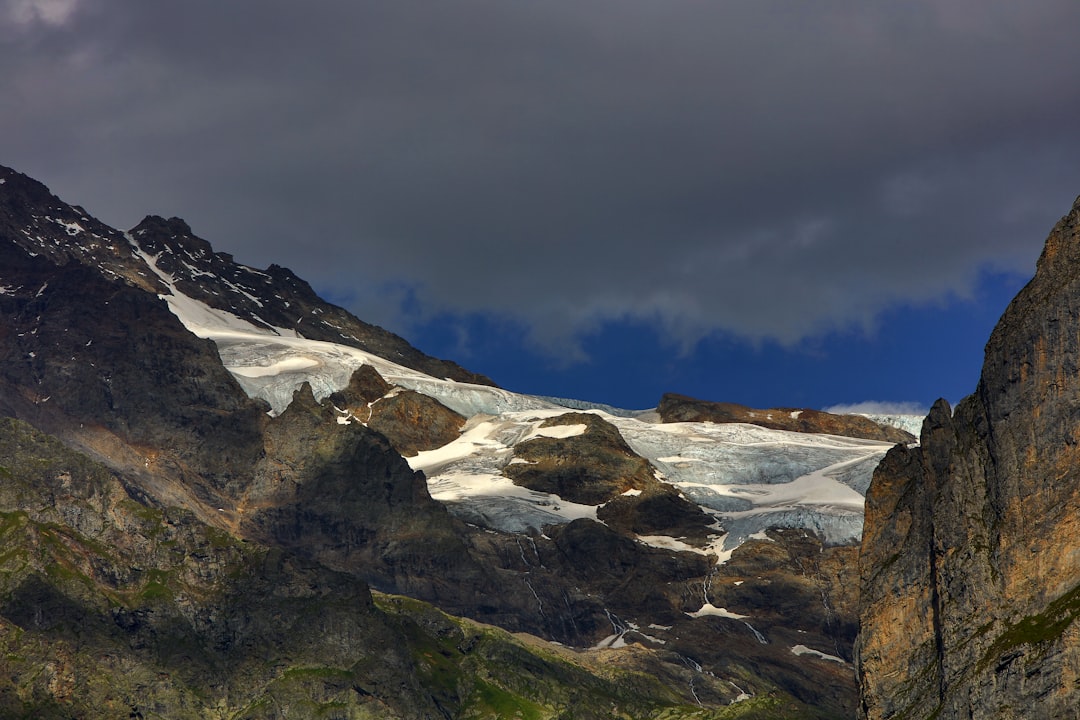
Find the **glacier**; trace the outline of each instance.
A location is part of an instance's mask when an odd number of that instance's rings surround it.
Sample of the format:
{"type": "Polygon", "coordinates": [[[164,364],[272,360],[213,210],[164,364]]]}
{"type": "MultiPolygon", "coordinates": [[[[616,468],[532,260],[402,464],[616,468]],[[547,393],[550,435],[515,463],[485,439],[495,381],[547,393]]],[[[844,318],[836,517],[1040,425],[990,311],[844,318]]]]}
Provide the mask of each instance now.
{"type": "MultiPolygon", "coordinates": [[[[493,531],[541,534],[545,526],[596,517],[597,506],[582,505],[514,485],[501,471],[512,460],[514,444],[543,433],[540,423],[574,408],[599,415],[617,427],[630,447],[653,464],[661,478],[718,519],[718,534],[709,550],[724,559],[746,539],[774,526],[800,528],[818,534],[829,544],[857,543],[861,535],[864,497],[874,469],[893,443],[775,430],[745,424],[659,423],[655,412],[623,410],[593,403],[520,394],[498,388],[432,377],[353,347],[306,339],[292,330],[260,328],[228,312],[212,308],[179,292],[171,277],[133,243],[133,247],[171,291],[160,296],[193,334],[214,341],[223,363],[248,395],[266,402],[272,415],[282,412],[305,381],[319,400],[346,386],[353,372],[362,365],[372,365],[389,383],[428,395],[469,419],[460,436],[451,443],[408,459],[412,468],[424,472],[431,495],[464,521],[493,531]]],[[[663,547],[700,551],[674,538],[644,537],[639,541],[663,547]]],[[[922,418],[891,417],[892,423],[914,427],[922,418]]]]}

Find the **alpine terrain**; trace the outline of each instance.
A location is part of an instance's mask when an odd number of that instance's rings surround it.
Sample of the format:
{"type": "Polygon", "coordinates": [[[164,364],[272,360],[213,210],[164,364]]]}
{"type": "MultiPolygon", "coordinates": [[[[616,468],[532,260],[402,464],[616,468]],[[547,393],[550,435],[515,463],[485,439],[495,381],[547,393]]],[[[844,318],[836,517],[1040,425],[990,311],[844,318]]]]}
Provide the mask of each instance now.
{"type": "Polygon", "coordinates": [[[856,656],[862,694],[860,718],[1075,718],[1080,709],[1080,509],[1080,276],[1080,198],[1048,237],[1034,277],[1007,308],[986,346],[985,363],[975,392],[952,409],[940,400],[925,420],[919,447],[898,446],[889,452],[875,473],[867,498],[861,565],[862,625],[856,656]]]}
{"type": "Polygon", "coordinates": [[[853,655],[858,626],[863,503],[875,466],[889,453],[871,488],[862,577],[864,631],[860,646],[864,716],[889,716],[893,708],[952,706],[958,682],[973,681],[979,703],[1061,690],[1070,681],[1075,555],[1068,544],[1075,343],[1075,219],[1060,227],[1033,282],[992,339],[980,391],[953,416],[939,405],[924,426],[922,446],[895,424],[798,408],[754,409],[669,395],[654,410],[636,411],[516,394],[329,304],[285,267],[248,268],[201,240],[183,220],[150,216],[126,233],[107,226],[12,169],[0,169],[0,717],[38,718],[851,718],[860,710],[853,655]],[[984,583],[993,605],[967,591],[984,583]]]}

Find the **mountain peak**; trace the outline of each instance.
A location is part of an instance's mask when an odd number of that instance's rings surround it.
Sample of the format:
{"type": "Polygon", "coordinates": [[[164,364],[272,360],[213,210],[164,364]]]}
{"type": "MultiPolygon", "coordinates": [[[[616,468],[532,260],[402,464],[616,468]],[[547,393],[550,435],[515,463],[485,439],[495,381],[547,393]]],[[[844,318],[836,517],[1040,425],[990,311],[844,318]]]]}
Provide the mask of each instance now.
{"type": "Polygon", "coordinates": [[[161,216],[152,214],[144,217],[144,219],[130,231],[133,235],[142,230],[157,230],[171,233],[174,235],[180,235],[187,236],[192,235],[192,230],[188,223],[182,219],[177,217],[171,217],[167,219],[161,216]]]}
{"type": "MultiPolygon", "coordinates": [[[[195,235],[186,221],[177,217],[165,218],[155,215],[148,215],[128,233],[142,249],[152,255],[164,253],[178,253],[188,256],[188,262],[197,262],[213,257],[215,254],[209,242],[195,235]]],[[[232,256],[223,253],[222,260],[227,263],[232,263],[232,256]]]]}

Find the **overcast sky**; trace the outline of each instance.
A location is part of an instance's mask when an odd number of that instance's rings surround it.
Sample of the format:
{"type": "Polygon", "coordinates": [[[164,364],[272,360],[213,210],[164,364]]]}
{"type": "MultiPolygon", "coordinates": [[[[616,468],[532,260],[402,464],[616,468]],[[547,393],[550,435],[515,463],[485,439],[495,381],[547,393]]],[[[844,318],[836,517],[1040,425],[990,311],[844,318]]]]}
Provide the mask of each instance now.
{"type": "Polygon", "coordinates": [[[974,388],[979,365],[958,370],[962,379],[937,378],[929,356],[925,367],[889,366],[896,331],[935,346],[925,354],[979,356],[986,333],[1010,296],[1031,273],[1047,232],[1080,192],[1080,4],[1073,0],[911,0],[902,3],[742,0],[468,0],[460,2],[240,0],[0,0],[0,162],[29,174],[107,223],[128,229],[148,213],[184,217],[198,234],[249,265],[285,264],[359,317],[395,329],[429,352],[451,356],[513,388],[561,395],[597,387],[592,399],[643,406],[660,387],[725,400],[780,404],[785,398],[708,380],[709,373],[792,375],[789,403],[955,399],[974,388]],[[878,365],[890,382],[855,384],[854,365],[878,365]],[[918,374],[926,388],[904,385],[905,374],[918,374]]]}

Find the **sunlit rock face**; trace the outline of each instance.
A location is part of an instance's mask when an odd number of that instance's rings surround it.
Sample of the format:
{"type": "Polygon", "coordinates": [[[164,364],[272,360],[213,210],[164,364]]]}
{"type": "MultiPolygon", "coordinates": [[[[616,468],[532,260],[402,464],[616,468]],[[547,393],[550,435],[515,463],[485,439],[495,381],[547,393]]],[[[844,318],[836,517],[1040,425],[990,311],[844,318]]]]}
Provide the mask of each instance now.
{"type": "Polygon", "coordinates": [[[664,422],[693,422],[746,423],[774,429],[808,433],[829,434],[897,443],[911,442],[915,439],[910,433],[898,427],[878,422],[866,416],[853,414],[838,414],[811,409],[782,408],[756,409],[733,403],[705,401],[673,393],[666,393],[656,409],[664,422]]]}
{"type": "Polygon", "coordinates": [[[861,565],[861,634],[856,648],[863,718],[1072,718],[1080,704],[1080,563],[1080,263],[1080,200],[1050,233],[1034,278],[1009,306],[987,344],[985,362],[977,389],[953,411],[940,400],[923,425],[920,447],[892,449],[876,472],[867,495],[861,565]]]}

